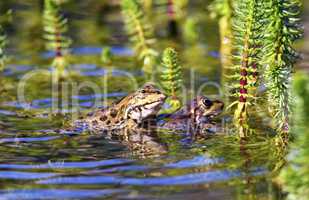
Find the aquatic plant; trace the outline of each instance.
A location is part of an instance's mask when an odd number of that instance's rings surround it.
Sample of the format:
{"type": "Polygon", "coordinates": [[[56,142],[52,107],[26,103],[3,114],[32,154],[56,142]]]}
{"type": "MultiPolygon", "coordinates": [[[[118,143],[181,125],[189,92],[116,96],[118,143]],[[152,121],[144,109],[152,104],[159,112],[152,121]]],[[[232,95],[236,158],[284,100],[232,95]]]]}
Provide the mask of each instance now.
{"type": "Polygon", "coordinates": [[[152,1],[154,0],[140,0],[141,4],[142,4],[145,11],[148,12],[152,12],[152,7],[154,2],[152,1]]]}
{"type": "MultiPolygon", "coordinates": [[[[10,8],[8,7],[4,9],[7,10],[2,13],[1,11],[2,16],[1,14],[0,19],[0,24],[4,27],[9,26],[13,19],[13,13],[12,9],[8,9],[10,8]]],[[[1,8],[0,6],[0,9],[2,12],[1,8]]],[[[4,7],[6,7],[5,5],[4,7]]]]}
{"type": "MultiPolygon", "coordinates": [[[[212,18],[217,18],[218,20],[219,29],[220,37],[220,46],[221,74],[221,81],[222,85],[224,85],[223,89],[226,89],[225,85],[228,83],[227,76],[229,76],[231,72],[230,67],[231,67],[233,63],[232,58],[233,50],[232,46],[233,41],[232,22],[233,8],[232,1],[230,0],[215,0],[210,4],[209,9],[212,18]]],[[[227,91],[223,92],[227,94],[227,91]]]]}
{"type": "Polygon", "coordinates": [[[198,32],[198,22],[197,18],[193,17],[188,17],[185,22],[184,24],[183,31],[183,37],[186,42],[191,45],[197,42],[199,37],[198,32]]]}
{"type": "Polygon", "coordinates": [[[292,129],[295,134],[295,143],[293,144],[288,157],[289,161],[288,164],[280,174],[280,179],[283,183],[283,189],[289,193],[286,199],[294,200],[298,199],[302,199],[306,200],[309,196],[309,162],[308,164],[309,156],[309,128],[308,124],[309,116],[309,110],[308,106],[309,100],[309,80],[307,72],[300,72],[295,75],[295,79],[293,85],[293,95],[295,98],[293,110],[293,124],[292,129]]]}
{"type": "Polygon", "coordinates": [[[137,0],[122,0],[122,11],[124,18],[125,22],[125,26],[130,38],[130,40],[134,46],[135,51],[139,59],[143,61],[143,71],[150,75],[154,75],[155,69],[156,61],[158,54],[151,46],[155,41],[153,38],[153,31],[150,24],[146,20],[143,10],[140,4],[137,0]]]}
{"type": "Polygon", "coordinates": [[[0,73],[3,70],[6,58],[4,50],[5,49],[7,37],[1,25],[0,26],[0,73]]]}
{"type": "Polygon", "coordinates": [[[12,21],[12,10],[10,9],[9,8],[5,14],[0,16],[0,73],[3,69],[5,64],[5,62],[7,58],[5,54],[5,50],[7,43],[7,36],[3,27],[3,25],[12,21]]]}
{"type": "Polygon", "coordinates": [[[65,68],[67,65],[67,60],[65,56],[72,41],[65,35],[68,29],[67,24],[67,20],[62,15],[60,11],[60,4],[53,0],[45,0],[43,17],[44,31],[44,37],[46,40],[46,47],[47,49],[55,52],[55,58],[52,65],[56,68],[56,77],[63,77],[65,68]]]}
{"type": "Polygon", "coordinates": [[[178,57],[178,53],[172,48],[166,48],[163,53],[162,61],[163,71],[162,69],[161,80],[161,84],[164,89],[166,93],[170,97],[168,101],[173,108],[176,109],[181,105],[181,103],[179,99],[180,89],[181,91],[183,81],[182,68],[178,57]]]}
{"type": "Polygon", "coordinates": [[[181,18],[185,16],[185,11],[188,5],[189,1],[187,0],[167,0],[168,10],[169,17],[174,18],[180,19],[181,18]]]}
{"type": "Polygon", "coordinates": [[[235,15],[233,19],[233,29],[235,53],[234,56],[234,64],[232,68],[234,74],[230,76],[233,80],[238,81],[233,85],[231,97],[237,97],[237,100],[230,105],[230,107],[237,105],[236,109],[234,111],[234,120],[239,129],[239,137],[246,137],[248,130],[248,109],[250,105],[252,105],[254,100],[258,81],[258,72],[260,57],[260,49],[263,38],[262,32],[264,20],[263,0],[237,0],[235,4],[235,15]]]}
{"type": "Polygon", "coordinates": [[[289,130],[290,100],[291,96],[290,91],[291,74],[293,69],[293,65],[298,57],[297,52],[293,49],[292,45],[294,41],[302,37],[302,29],[299,16],[300,14],[300,0],[294,0],[290,1],[282,0],[270,0],[268,6],[269,17],[268,18],[269,22],[268,26],[265,30],[265,48],[263,48],[263,55],[264,53],[263,61],[266,67],[265,78],[268,89],[268,98],[273,110],[273,115],[276,120],[278,130],[286,137],[289,130]]]}
{"type": "Polygon", "coordinates": [[[103,64],[110,64],[112,60],[112,53],[110,48],[108,47],[106,47],[102,49],[101,56],[101,60],[103,64]]]}

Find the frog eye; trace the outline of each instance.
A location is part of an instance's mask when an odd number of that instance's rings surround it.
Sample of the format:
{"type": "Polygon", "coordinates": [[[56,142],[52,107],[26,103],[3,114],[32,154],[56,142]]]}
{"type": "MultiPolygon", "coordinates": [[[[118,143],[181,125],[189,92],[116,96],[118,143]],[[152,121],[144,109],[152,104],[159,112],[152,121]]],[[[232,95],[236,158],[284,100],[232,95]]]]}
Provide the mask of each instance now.
{"type": "Polygon", "coordinates": [[[213,104],[213,102],[206,98],[206,99],[203,100],[203,104],[207,107],[211,107],[213,104]]]}
{"type": "Polygon", "coordinates": [[[146,90],[142,89],[141,92],[142,93],[146,93],[146,90]]]}

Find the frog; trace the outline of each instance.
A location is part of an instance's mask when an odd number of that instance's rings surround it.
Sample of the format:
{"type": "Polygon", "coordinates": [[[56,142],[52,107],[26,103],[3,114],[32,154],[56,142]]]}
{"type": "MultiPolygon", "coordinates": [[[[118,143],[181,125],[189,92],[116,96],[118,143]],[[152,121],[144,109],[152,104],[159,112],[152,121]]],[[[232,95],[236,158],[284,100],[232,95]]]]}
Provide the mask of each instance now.
{"type": "Polygon", "coordinates": [[[166,100],[167,96],[152,83],[146,83],[144,86],[114,103],[111,106],[97,110],[88,114],[84,118],[79,120],[74,123],[73,127],[85,130],[96,133],[104,133],[106,139],[116,140],[128,147],[131,151],[140,155],[159,155],[168,152],[168,146],[159,138],[157,131],[159,129],[166,129],[183,130],[193,126],[195,130],[206,127],[211,123],[211,119],[221,113],[224,105],[221,101],[217,100],[212,101],[204,96],[199,96],[175,113],[172,113],[166,118],[165,123],[158,123],[158,113],[166,100]]]}
{"type": "Polygon", "coordinates": [[[98,132],[116,132],[125,129],[132,130],[140,128],[143,121],[151,116],[155,116],[159,111],[164,103],[167,96],[162,92],[152,83],[146,83],[143,87],[128,95],[114,103],[110,106],[106,108],[100,109],[90,113],[84,118],[76,122],[75,125],[80,126],[81,124],[86,126],[87,130],[98,132]]]}
{"type": "Polygon", "coordinates": [[[164,103],[167,97],[154,83],[147,83],[140,88],[115,102],[110,107],[101,108],[87,114],[79,120],[73,122],[68,129],[60,132],[62,133],[75,135],[76,133],[87,132],[91,134],[103,134],[105,139],[115,141],[117,141],[130,149],[130,152],[142,156],[158,155],[167,152],[167,147],[160,139],[154,129],[145,128],[145,125],[148,119],[154,119],[164,103]]]}
{"type": "Polygon", "coordinates": [[[207,97],[203,95],[199,95],[193,99],[193,100],[186,104],[176,112],[171,114],[166,117],[161,121],[160,128],[164,129],[173,130],[179,130],[192,133],[199,133],[203,132],[204,133],[208,132],[209,133],[213,133],[217,131],[217,127],[215,121],[214,123],[214,118],[221,114],[224,108],[224,103],[218,99],[212,100],[207,97]]]}

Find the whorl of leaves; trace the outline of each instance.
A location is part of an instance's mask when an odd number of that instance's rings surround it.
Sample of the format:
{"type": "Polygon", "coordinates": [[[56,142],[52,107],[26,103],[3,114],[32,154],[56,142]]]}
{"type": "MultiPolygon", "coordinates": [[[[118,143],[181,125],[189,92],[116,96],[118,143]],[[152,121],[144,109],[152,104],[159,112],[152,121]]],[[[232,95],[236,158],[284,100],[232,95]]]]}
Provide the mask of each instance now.
{"type": "Polygon", "coordinates": [[[5,49],[7,37],[1,25],[0,26],[0,71],[2,71],[4,67],[5,60],[6,60],[5,52],[4,48],[5,49]]]}
{"type": "Polygon", "coordinates": [[[56,52],[56,56],[62,56],[64,51],[67,50],[71,43],[71,41],[68,37],[64,36],[68,29],[67,24],[67,19],[64,18],[60,12],[60,4],[58,3],[54,0],[45,0],[44,13],[43,13],[44,35],[44,39],[46,39],[46,48],[49,50],[55,51],[56,52]]]}
{"type": "Polygon", "coordinates": [[[168,48],[164,50],[162,59],[163,71],[161,77],[161,83],[167,94],[173,98],[177,98],[177,97],[182,86],[183,81],[182,68],[179,61],[178,54],[175,50],[171,48],[168,48]]]}
{"type": "Polygon", "coordinates": [[[125,26],[128,34],[130,38],[130,40],[134,46],[135,51],[138,56],[140,60],[142,60],[144,65],[143,67],[144,71],[148,73],[152,73],[156,58],[158,54],[155,50],[150,47],[156,40],[152,39],[153,31],[150,25],[146,20],[143,10],[140,4],[137,0],[122,0],[122,11],[125,22],[125,26]]]}
{"type": "MultiPolygon", "coordinates": [[[[255,93],[258,82],[258,70],[260,67],[261,47],[263,42],[263,26],[265,22],[265,14],[263,10],[263,0],[236,0],[233,22],[234,48],[235,48],[234,60],[234,64],[232,68],[234,72],[231,78],[236,82],[232,86],[233,93],[230,95],[237,98],[237,100],[229,106],[231,107],[237,105],[234,117],[235,121],[243,128],[247,122],[248,114],[248,107],[252,104],[255,97],[255,93]]],[[[244,136],[242,132],[240,136],[244,136]]]]}
{"type": "Polygon", "coordinates": [[[265,74],[266,84],[268,88],[268,97],[273,103],[274,115],[277,120],[278,129],[285,132],[288,131],[288,125],[290,109],[289,103],[291,98],[290,91],[291,74],[293,70],[293,65],[300,55],[293,49],[292,45],[294,41],[302,37],[303,30],[300,21],[300,8],[301,4],[299,0],[270,0],[267,9],[269,13],[269,22],[268,26],[265,30],[265,39],[266,43],[263,54],[264,54],[263,61],[266,66],[266,72],[265,74]]]}

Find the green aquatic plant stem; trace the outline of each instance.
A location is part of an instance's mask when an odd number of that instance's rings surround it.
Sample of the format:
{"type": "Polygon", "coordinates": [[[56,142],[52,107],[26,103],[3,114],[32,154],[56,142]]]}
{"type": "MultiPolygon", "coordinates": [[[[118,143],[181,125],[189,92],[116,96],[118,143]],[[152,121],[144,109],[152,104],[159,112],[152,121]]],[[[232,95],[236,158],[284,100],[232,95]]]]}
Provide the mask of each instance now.
{"type": "Polygon", "coordinates": [[[109,47],[105,47],[102,49],[101,56],[101,61],[103,64],[107,64],[108,65],[112,62],[112,58],[113,56],[111,50],[111,48],[109,47]]]}
{"type": "MultiPolygon", "coordinates": [[[[228,82],[227,76],[231,75],[230,68],[233,64],[232,58],[233,50],[232,46],[233,42],[232,22],[233,8],[232,1],[230,0],[216,0],[212,2],[212,3],[209,7],[209,9],[211,13],[211,17],[214,18],[218,18],[218,22],[220,35],[220,46],[221,74],[221,82],[224,87],[223,88],[223,89],[227,88],[224,86],[229,83],[228,82]]],[[[226,91],[223,93],[227,93],[226,91]]]]}
{"type": "Polygon", "coordinates": [[[301,5],[300,0],[271,0],[268,5],[269,19],[269,24],[265,31],[265,38],[266,44],[263,53],[264,54],[263,61],[266,67],[265,77],[268,90],[268,96],[269,102],[273,111],[273,115],[276,120],[278,130],[280,131],[285,139],[289,130],[290,100],[291,96],[290,92],[291,78],[291,74],[293,70],[293,66],[298,57],[297,53],[292,46],[294,41],[302,37],[302,28],[300,22],[300,7],[301,5]]]}
{"type": "Polygon", "coordinates": [[[142,8],[140,4],[137,0],[122,0],[122,11],[125,22],[125,26],[136,53],[138,55],[139,59],[143,61],[143,70],[146,74],[150,75],[154,75],[155,71],[155,67],[158,54],[151,46],[153,45],[155,41],[152,37],[153,37],[153,31],[149,22],[147,21],[142,8]]]}
{"type": "Polygon", "coordinates": [[[154,2],[152,1],[154,0],[140,0],[142,4],[145,11],[148,12],[152,12],[152,7],[154,2]]]}
{"type": "Polygon", "coordinates": [[[184,22],[183,31],[183,35],[184,41],[190,45],[190,46],[195,44],[197,43],[199,38],[198,29],[198,19],[194,17],[187,17],[186,21],[184,22]]]}
{"type": "Polygon", "coordinates": [[[60,4],[53,0],[45,0],[43,17],[44,31],[44,37],[46,40],[46,48],[49,50],[54,51],[56,55],[52,65],[56,68],[56,74],[60,77],[64,76],[64,70],[67,65],[67,61],[65,55],[72,41],[65,35],[68,29],[67,24],[67,20],[61,15],[60,10],[60,4]]]}
{"type": "Polygon", "coordinates": [[[4,51],[7,41],[6,42],[7,38],[7,37],[1,25],[0,26],[0,72],[3,70],[5,63],[6,58],[5,53],[5,49],[4,51]]]}
{"type": "MultiPolygon", "coordinates": [[[[189,4],[189,0],[168,0],[168,3],[171,8],[170,8],[171,10],[169,11],[173,12],[175,18],[176,17],[177,19],[181,19],[185,17],[186,15],[186,8],[187,8],[189,4]]],[[[171,14],[173,13],[168,13],[171,14]]]]}
{"type": "Polygon", "coordinates": [[[264,21],[263,18],[263,7],[262,0],[237,0],[235,4],[235,15],[233,19],[233,24],[234,46],[235,50],[234,59],[234,64],[232,68],[234,74],[230,76],[236,83],[233,84],[232,91],[234,91],[231,96],[238,99],[230,105],[230,107],[237,106],[234,110],[234,121],[239,129],[239,136],[242,138],[248,136],[248,108],[253,105],[255,97],[256,89],[258,82],[258,76],[257,71],[259,67],[260,53],[260,49],[262,38],[261,29],[262,31],[264,21]]]}

